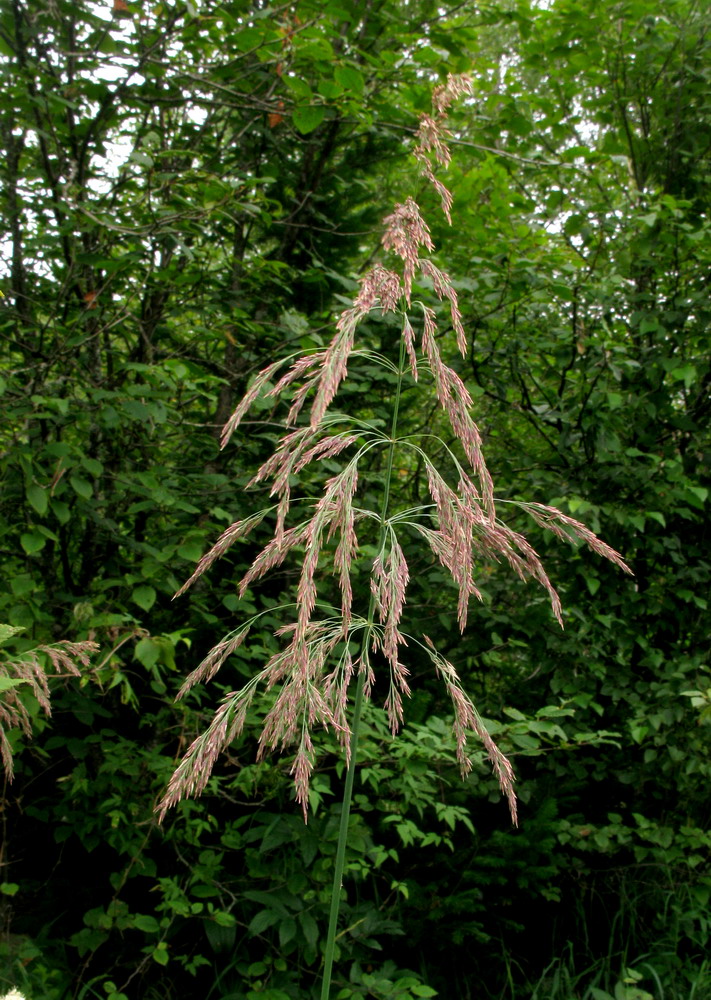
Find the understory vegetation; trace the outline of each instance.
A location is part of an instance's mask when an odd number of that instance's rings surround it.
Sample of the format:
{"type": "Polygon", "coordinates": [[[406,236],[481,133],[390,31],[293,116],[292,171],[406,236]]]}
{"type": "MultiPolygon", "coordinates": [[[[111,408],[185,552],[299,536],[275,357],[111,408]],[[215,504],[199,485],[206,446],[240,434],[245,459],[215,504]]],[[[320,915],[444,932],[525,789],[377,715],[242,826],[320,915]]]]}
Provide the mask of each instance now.
{"type": "MultiPolygon", "coordinates": [[[[709,666],[711,391],[711,11],[697,0],[568,0],[443,4],[422,0],[256,2],[0,0],[2,266],[0,270],[0,734],[4,772],[0,819],[0,994],[17,987],[29,1000],[314,1000],[319,997],[346,771],[343,727],[314,728],[308,744],[258,757],[263,721],[280,690],[269,686],[214,764],[200,797],[174,795],[160,824],[157,811],[180,761],[220,708],[280,653],[289,621],[306,636],[304,565],[319,571],[318,608],[384,624],[361,721],[331,993],[333,999],[711,1000],[709,820],[711,673],[709,666]],[[399,255],[416,335],[438,313],[415,383],[402,343],[403,318],[383,303],[358,313],[357,343],[323,426],[330,435],[352,429],[354,453],[328,445],[297,467],[274,499],[258,474],[280,443],[284,413],[272,391],[298,355],[324,357],[343,317],[399,255]],[[517,580],[502,540],[473,547],[471,576],[444,546],[447,503],[433,493],[431,462],[453,473],[482,452],[495,487],[491,498],[482,466],[468,517],[495,508],[487,527],[529,540],[551,582],[517,580]],[[334,536],[314,550],[306,536],[260,580],[237,587],[276,533],[284,488],[307,518],[357,450],[356,514],[341,508],[343,537],[356,525],[361,551],[349,566],[349,605],[334,536]],[[470,771],[461,779],[457,724],[442,662],[451,665],[486,731],[516,772],[517,827],[485,747],[469,736],[470,771]],[[396,218],[413,226],[413,203],[428,225],[427,266],[414,271],[392,238],[396,218]],[[211,680],[175,699],[190,672],[249,620],[252,627],[211,680]],[[592,551],[550,534],[550,507],[574,543],[585,525],[628,563],[634,577],[592,551]],[[391,516],[422,525],[385,544],[362,511],[381,511],[385,485],[391,516]],[[437,146],[423,147],[422,121],[438,119],[431,97],[460,80],[437,146]],[[479,443],[454,418],[441,379],[470,401],[479,443]],[[395,580],[399,556],[408,564],[408,596],[370,584],[374,565],[395,580]],[[251,388],[251,407],[224,449],[221,432],[251,388]],[[419,446],[386,449],[397,397],[397,436],[419,446]],[[220,547],[227,528],[251,518],[249,529],[220,547]],[[563,630],[551,610],[551,587],[560,595],[563,630]]],[[[309,428],[317,384],[293,427],[309,428]]]]}

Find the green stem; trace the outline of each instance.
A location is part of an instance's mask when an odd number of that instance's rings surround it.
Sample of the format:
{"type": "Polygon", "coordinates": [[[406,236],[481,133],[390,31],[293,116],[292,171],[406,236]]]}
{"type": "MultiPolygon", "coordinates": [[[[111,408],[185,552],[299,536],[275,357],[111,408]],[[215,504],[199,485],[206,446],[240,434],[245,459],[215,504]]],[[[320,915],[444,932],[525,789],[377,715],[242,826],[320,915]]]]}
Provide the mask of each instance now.
{"type": "MultiPolygon", "coordinates": [[[[365,670],[358,674],[351,727],[350,756],[344,788],[330,907],[329,922],[324,959],[324,970],[320,1000],[329,1000],[341,897],[341,893],[353,789],[356,769],[359,732],[362,711],[365,670]]],[[[401,338],[397,385],[393,408],[390,439],[380,520],[380,538],[378,550],[382,548],[384,542],[392,476],[405,356],[405,343],[401,338]]],[[[376,610],[374,594],[371,594],[366,627],[364,631],[361,649],[361,659],[366,657],[376,610]]]]}

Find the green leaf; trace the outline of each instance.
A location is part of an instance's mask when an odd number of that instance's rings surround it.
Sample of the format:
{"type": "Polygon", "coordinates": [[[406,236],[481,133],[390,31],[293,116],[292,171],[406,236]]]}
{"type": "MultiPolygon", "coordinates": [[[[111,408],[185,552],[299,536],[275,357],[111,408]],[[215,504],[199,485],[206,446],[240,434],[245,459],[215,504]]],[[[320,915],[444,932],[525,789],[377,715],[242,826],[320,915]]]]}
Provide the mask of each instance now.
{"type": "Polygon", "coordinates": [[[248,929],[250,934],[255,935],[261,934],[267,929],[272,926],[280,920],[280,916],[275,910],[265,909],[256,914],[250,923],[248,929]]]}
{"type": "Polygon", "coordinates": [[[4,645],[7,642],[14,636],[25,631],[25,627],[18,627],[0,623],[0,646],[4,645]]]}
{"type": "Polygon", "coordinates": [[[218,887],[214,885],[203,884],[199,884],[192,887],[191,891],[191,895],[200,899],[205,899],[217,897],[220,895],[220,891],[218,887]]]}
{"type": "Polygon", "coordinates": [[[344,89],[343,86],[334,81],[328,80],[321,80],[319,83],[317,88],[319,95],[328,100],[334,100],[342,94],[344,89]]]}
{"type": "Polygon", "coordinates": [[[313,95],[311,88],[307,82],[296,76],[287,76],[283,76],[283,81],[286,86],[290,90],[300,99],[310,101],[313,95]]]}
{"type": "Polygon", "coordinates": [[[257,47],[261,44],[264,38],[264,28],[247,27],[239,32],[234,38],[234,42],[240,51],[245,52],[257,47]]]}
{"type": "MultiPolygon", "coordinates": [[[[161,645],[149,637],[144,637],[137,643],[134,651],[136,657],[142,665],[149,669],[156,665],[161,656],[161,645]]],[[[152,600],[150,605],[143,610],[149,610],[153,602],[152,600]]],[[[155,600],[155,591],[153,591],[153,600],[155,600]]]]}
{"type": "Polygon", "coordinates": [[[152,951],[152,957],[160,966],[167,966],[169,959],[166,942],[160,942],[158,946],[152,951]]]}
{"type": "Polygon", "coordinates": [[[28,574],[22,574],[11,579],[10,584],[13,595],[17,597],[23,597],[33,592],[37,587],[35,580],[28,574]]]}
{"type": "Polygon", "coordinates": [[[69,506],[65,503],[54,498],[51,499],[51,510],[61,525],[64,525],[68,523],[71,515],[69,506]]]}
{"type": "Polygon", "coordinates": [[[323,121],[327,110],[322,106],[305,106],[294,109],[292,120],[295,127],[301,134],[308,134],[317,128],[323,121]]]}
{"type": "Polygon", "coordinates": [[[86,500],[91,499],[93,492],[93,488],[90,482],[76,475],[69,476],[72,487],[79,496],[86,500]]]}
{"type": "Polygon", "coordinates": [[[137,914],[134,918],[134,925],[139,929],[152,934],[158,933],[160,929],[160,925],[156,918],[150,915],[137,914]]]}
{"type": "Polygon", "coordinates": [[[336,81],[346,90],[350,90],[358,94],[362,94],[364,89],[364,79],[362,73],[354,67],[350,66],[340,66],[335,69],[334,76],[336,81]]]}
{"type": "Polygon", "coordinates": [[[187,560],[193,562],[198,562],[202,557],[204,549],[204,544],[200,541],[192,539],[188,539],[180,545],[177,550],[178,555],[187,560]]]}
{"type": "Polygon", "coordinates": [[[144,152],[135,150],[129,155],[128,159],[140,165],[150,168],[154,167],[154,161],[152,157],[144,152]]]}
{"type": "Polygon", "coordinates": [[[95,459],[84,456],[81,460],[82,467],[93,476],[96,477],[100,476],[103,472],[103,466],[101,462],[95,459]]]}
{"type": "Polygon", "coordinates": [[[12,882],[2,882],[0,885],[0,893],[7,896],[15,896],[19,890],[20,887],[19,884],[12,882]]]}
{"type": "Polygon", "coordinates": [[[696,505],[702,508],[709,495],[709,491],[708,488],[699,486],[687,486],[687,490],[695,499],[696,505]]]}
{"type": "Polygon", "coordinates": [[[46,538],[38,532],[28,532],[21,535],[20,540],[23,548],[27,555],[32,555],[40,551],[44,546],[46,542],[46,538]]]}
{"type": "Polygon", "coordinates": [[[40,516],[46,514],[48,507],[48,496],[47,491],[43,488],[34,484],[27,487],[26,491],[26,495],[29,503],[40,516]]]}
{"type": "Polygon", "coordinates": [[[134,589],[131,596],[133,601],[146,612],[149,611],[155,602],[157,594],[154,588],[147,585],[142,585],[134,589]]]}
{"type": "Polygon", "coordinates": [[[30,683],[26,678],[12,678],[0,675],[0,692],[14,688],[22,684],[30,683]]]}
{"type": "Polygon", "coordinates": [[[316,921],[308,911],[303,911],[298,915],[298,919],[305,937],[308,944],[315,948],[318,941],[319,935],[318,926],[316,921]]]}
{"type": "Polygon", "coordinates": [[[674,368],[670,373],[671,379],[675,381],[683,381],[687,390],[691,387],[692,383],[696,381],[698,377],[697,368],[692,364],[681,364],[674,368]]]}

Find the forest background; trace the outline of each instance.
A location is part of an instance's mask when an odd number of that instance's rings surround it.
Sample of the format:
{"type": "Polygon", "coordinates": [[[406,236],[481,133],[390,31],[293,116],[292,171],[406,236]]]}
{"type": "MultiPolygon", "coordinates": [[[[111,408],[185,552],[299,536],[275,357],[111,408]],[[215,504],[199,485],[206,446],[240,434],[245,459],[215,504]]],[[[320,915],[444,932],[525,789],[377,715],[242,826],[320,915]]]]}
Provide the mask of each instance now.
{"type": "MultiPolygon", "coordinates": [[[[293,799],[289,756],[255,763],[256,718],[218,766],[202,799],[180,803],[159,827],[153,811],[179,756],[211,717],[220,696],[256,671],[274,650],[280,602],[292,599],[296,568],[287,564],[239,601],[234,586],[258,550],[259,538],[238,543],[182,598],[170,600],[221,531],[255,509],[245,485],[274,446],[273,403],[262,396],[233,444],[220,452],[219,432],[256,371],[278,357],[322,348],[378,251],[383,217],[410,195],[419,201],[459,298],[469,351],[457,361],[455,333],[443,329],[439,348],[467,383],[499,498],[549,502],[585,522],[625,556],[636,578],[525,526],[562,598],[566,629],[560,632],[543,594],[488,566],[476,572],[483,598],[462,637],[456,626],[456,591],[433,556],[414,552],[408,609],[453,664],[519,776],[520,826],[514,829],[481,753],[466,783],[458,778],[449,708],[425,656],[410,653],[413,688],[402,733],[391,739],[376,685],[360,753],[334,995],[404,1000],[416,997],[656,1000],[711,998],[709,943],[709,548],[711,10],[700,0],[434,4],[426,0],[266,3],[0,1],[2,240],[0,490],[0,621],[24,632],[4,631],[2,697],[20,697],[35,733],[8,730],[16,775],[2,797],[0,989],[18,985],[32,999],[201,997],[222,1000],[295,1000],[316,995],[337,835],[343,761],[326,754],[313,777],[308,826],[293,799]],[[474,94],[451,111],[453,226],[447,226],[410,153],[418,119],[448,72],[471,74],[474,94]],[[100,644],[82,678],[51,680],[51,720],[12,666],[36,648],[62,639],[100,644]],[[184,676],[240,619],[261,612],[261,625],[210,684],[173,703],[184,676]]],[[[392,385],[360,358],[336,402],[341,411],[385,421],[392,385]]],[[[423,468],[405,460],[396,469],[395,500],[403,509],[423,499],[423,468]]],[[[436,401],[426,413],[403,393],[404,426],[452,438],[436,401]]],[[[396,360],[397,325],[368,321],[359,329],[360,345],[396,360]]],[[[367,576],[354,577],[356,599],[367,600],[367,576]]]]}

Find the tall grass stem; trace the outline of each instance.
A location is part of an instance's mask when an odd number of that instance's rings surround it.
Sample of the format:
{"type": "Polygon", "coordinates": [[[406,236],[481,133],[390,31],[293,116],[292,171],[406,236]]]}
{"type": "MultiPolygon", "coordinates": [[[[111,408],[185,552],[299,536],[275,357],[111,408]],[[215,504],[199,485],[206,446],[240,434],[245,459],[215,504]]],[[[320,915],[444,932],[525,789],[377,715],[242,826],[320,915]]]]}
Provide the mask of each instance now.
{"type": "MultiPolygon", "coordinates": [[[[320,1000],[330,1000],[331,982],[341,898],[341,893],[353,789],[356,769],[359,733],[366,671],[361,669],[358,674],[351,727],[350,756],[344,786],[329,916],[329,921],[324,958],[324,970],[320,1000]]],[[[390,439],[381,508],[379,550],[383,547],[386,531],[386,521],[389,503],[402,384],[406,356],[405,339],[401,337],[396,390],[393,405],[390,439]]],[[[376,610],[375,594],[371,593],[366,627],[361,644],[361,662],[368,654],[368,647],[376,610]]]]}

